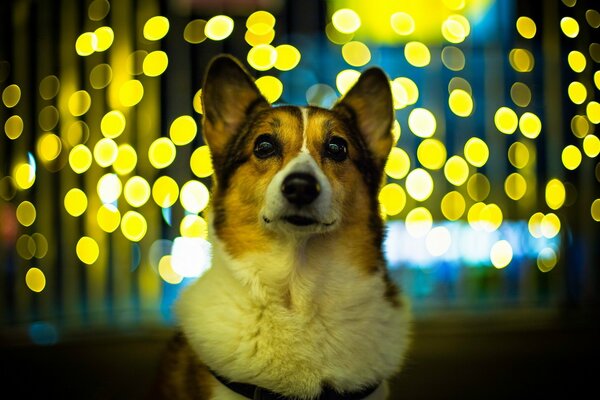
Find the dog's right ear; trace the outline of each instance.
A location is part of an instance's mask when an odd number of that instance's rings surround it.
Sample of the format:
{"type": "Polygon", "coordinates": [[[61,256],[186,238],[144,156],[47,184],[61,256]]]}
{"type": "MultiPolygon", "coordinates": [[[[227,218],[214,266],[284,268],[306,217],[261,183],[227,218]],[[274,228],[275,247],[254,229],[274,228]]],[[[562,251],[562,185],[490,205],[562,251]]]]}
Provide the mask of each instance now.
{"type": "Polygon", "coordinates": [[[225,147],[229,141],[239,130],[249,115],[262,109],[270,107],[266,99],[262,96],[253,79],[239,62],[233,56],[221,55],[214,58],[210,63],[207,69],[202,90],[202,103],[204,116],[203,123],[203,134],[214,158],[221,158],[225,147]]]}

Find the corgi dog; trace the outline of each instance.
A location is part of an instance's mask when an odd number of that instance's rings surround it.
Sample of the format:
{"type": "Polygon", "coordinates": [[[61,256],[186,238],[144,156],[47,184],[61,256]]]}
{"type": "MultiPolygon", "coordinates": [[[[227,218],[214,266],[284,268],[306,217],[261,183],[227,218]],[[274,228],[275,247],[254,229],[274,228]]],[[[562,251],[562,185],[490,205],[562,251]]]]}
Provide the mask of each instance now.
{"type": "Polygon", "coordinates": [[[351,89],[330,109],[311,106],[270,105],[240,62],[228,55],[214,57],[207,69],[202,93],[204,138],[210,149],[214,169],[211,202],[206,213],[212,247],[212,266],[203,276],[182,290],[174,308],[180,334],[167,347],[160,393],[170,399],[386,399],[388,395],[388,379],[399,371],[410,343],[411,319],[410,307],[388,275],[382,247],[385,232],[378,201],[385,163],[393,143],[391,130],[394,114],[389,78],[378,67],[364,71],[351,89]]]}

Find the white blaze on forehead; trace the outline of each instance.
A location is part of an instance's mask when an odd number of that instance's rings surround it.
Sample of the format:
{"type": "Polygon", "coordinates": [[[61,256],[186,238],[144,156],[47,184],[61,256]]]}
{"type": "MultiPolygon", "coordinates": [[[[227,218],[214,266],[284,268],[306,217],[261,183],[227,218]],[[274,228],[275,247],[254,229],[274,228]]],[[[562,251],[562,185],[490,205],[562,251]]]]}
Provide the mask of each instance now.
{"type": "Polygon", "coordinates": [[[307,142],[307,136],[308,116],[308,109],[305,107],[300,107],[300,109],[302,116],[302,131],[303,141],[302,145],[301,152],[305,152],[308,153],[307,142]]]}

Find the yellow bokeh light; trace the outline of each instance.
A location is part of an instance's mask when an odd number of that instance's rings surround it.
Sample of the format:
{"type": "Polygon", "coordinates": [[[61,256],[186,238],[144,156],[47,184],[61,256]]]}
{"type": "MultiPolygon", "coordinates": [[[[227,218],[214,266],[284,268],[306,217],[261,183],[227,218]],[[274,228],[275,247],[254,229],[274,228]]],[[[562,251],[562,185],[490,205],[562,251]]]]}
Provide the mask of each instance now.
{"type": "Polygon", "coordinates": [[[119,102],[125,107],[132,107],[139,103],[143,97],[144,93],[144,88],[142,84],[139,80],[129,80],[124,82],[119,89],[119,102]]]}
{"type": "Polygon", "coordinates": [[[512,260],[513,256],[513,251],[512,247],[508,241],[504,240],[498,240],[492,247],[490,251],[490,260],[493,266],[499,269],[503,268],[509,265],[512,260]]]}
{"type": "Polygon", "coordinates": [[[487,161],[489,157],[489,150],[487,144],[481,138],[473,137],[468,139],[464,146],[464,152],[466,160],[472,165],[476,167],[480,167],[484,166],[487,161]]]}
{"type": "Polygon", "coordinates": [[[444,196],[440,204],[442,213],[447,220],[452,221],[458,220],[464,213],[466,207],[466,203],[464,198],[460,192],[456,191],[451,191],[444,196]]]}
{"type": "Polygon", "coordinates": [[[490,183],[487,177],[480,173],[475,173],[468,179],[467,184],[467,191],[469,195],[473,200],[478,201],[482,201],[486,199],[490,192],[490,183]]]}
{"type": "Polygon", "coordinates": [[[205,29],[207,21],[200,19],[196,19],[189,22],[186,26],[184,30],[183,36],[185,41],[192,44],[197,44],[201,43],[206,40],[205,29]]]}
{"type": "Polygon", "coordinates": [[[573,18],[571,17],[563,17],[560,21],[560,27],[564,35],[570,38],[575,38],[579,33],[579,25],[577,21],[573,18]]]}
{"type": "Polygon", "coordinates": [[[198,237],[206,239],[208,234],[208,226],[206,221],[201,217],[197,215],[192,214],[188,214],[182,218],[180,225],[180,232],[181,236],[186,237],[198,237]]]}
{"type": "Polygon", "coordinates": [[[467,117],[472,114],[473,108],[473,100],[471,96],[465,91],[460,89],[456,89],[451,92],[449,96],[448,103],[450,108],[452,112],[458,116],[463,117],[467,117]]]}
{"type": "Polygon", "coordinates": [[[592,203],[590,210],[591,214],[592,217],[595,221],[600,222],[600,199],[595,199],[592,203]]]}
{"type": "Polygon", "coordinates": [[[29,268],[25,276],[25,281],[28,288],[32,291],[38,293],[43,291],[46,285],[46,279],[44,273],[38,268],[32,267],[34,268],[29,268]]]}
{"type": "Polygon", "coordinates": [[[451,15],[442,22],[441,29],[442,36],[448,41],[455,44],[463,42],[470,32],[470,25],[467,19],[462,16],[454,14],[456,15],[451,15]]]}
{"type": "Polygon", "coordinates": [[[203,114],[202,103],[202,89],[199,89],[193,97],[193,107],[195,111],[199,114],[203,114]]]}
{"type": "Polygon", "coordinates": [[[393,31],[399,35],[405,36],[413,33],[415,29],[415,22],[413,18],[410,14],[403,12],[396,12],[391,15],[390,19],[390,23],[393,31]]]}
{"type": "Polygon", "coordinates": [[[509,147],[508,154],[508,158],[510,163],[515,167],[521,169],[528,165],[530,157],[529,151],[527,146],[521,142],[515,142],[509,147]]]}
{"type": "Polygon", "coordinates": [[[497,205],[492,203],[486,205],[481,210],[479,214],[479,226],[486,232],[493,232],[497,230],[501,225],[503,221],[503,214],[501,208],[497,205]]]}
{"type": "Polygon", "coordinates": [[[566,192],[564,184],[558,179],[554,178],[549,181],[546,186],[545,191],[545,200],[549,208],[556,210],[560,208],[564,204],[566,197],[566,192]]]}
{"type": "Polygon", "coordinates": [[[442,62],[445,67],[453,71],[460,71],[464,69],[466,61],[465,56],[461,49],[454,46],[446,46],[442,49],[441,56],[442,62]]]}
{"type": "Polygon", "coordinates": [[[98,181],[97,186],[97,192],[101,201],[106,204],[116,202],[120,196],[122,192],[122,185],[121,181],[117,175],[112,173],[104,174],[98,181]]]}
{"type": "Polygon", "coordinates": [[[593,78],[595,85],[598,90],[600,90],[600,70],[594,73],[594,78],[593,78]]]}
{"type": "Polygon", "coordinates": [[[522,16],[517,19],[516,24],[516,28],[518,32],[523,38],[527,39],[531,39],[535,36],[537,28],[535,23],[530,17],[522,16]]]}
{"type": "Polygon", "coordinates": [[[423,138],[427,138],[433,136],[435,132],[437,123],[435,117],[433,113],[427,109],[423,108],[414,108],[410,113],[408,119],[408,124],[411,131],[417,136],[423,138]]]}
{"type": "Polygon", "coordinates": [[[126,119],[124,115],[121,111],[116,110],[112,110],[104,115],[101,121],[101,131],[103,135],[107,138],[113,139],[121,135],[125,129],[126,123],[126,119]]]}
{"type": "Polygon", "coordinates": [[[444,174],[447,180],[453,185],[458,186],[462,185],[467,180],[469,173],[469,167],[466,161],[461,157],[456,155],[449,158],[446,162],[444,169],[444,174]]]}
{"type": "Polygon", "coordinates": [[[266,99],[270,103],[274,103],[279,99],[283,92],[283,83],[277,78],[273,76],[262,76],[255,81],[256,86],[258,87],[261,93],[266,99]]]}
{"type": "Polygon", "coordinates": [[[24,125],[23,121],[21,117],[17,115],[14,115],[9,117],[6,121],[4,126],[4,130],[6,134],[9,139],[13,140],[17,139],[21,135],[23,131],[24,125]]]}
{"type": "Polygon", "coordinates": [[[575,104],[583,104],[587,98],[587,90],[585,86],[581,82],[576,81],[569,83],[568,90],[568,95],[571,101],[575,104]]]}
{"type": "Polygon", "coordinates": [[[62,142],[60,138],[56,135],[52,133],[46,133],[38,138],[36,149],[37,153],[41,160],[45,162],[49,162],[55,160],[60,154],[62,150],[62,142]]]}
{"type": "Polygon", "coordinates": [[[600,12],[594,9],[588,9],[585,13],[585,18],[589,25],[593,28],[599,28],[600,26],[600,12]]]}
{"type": "Polygon", "coordinates": [[[66,194],[64,198],[64,206],[67,213],[74,217],[78,217],[82,215],[87,209],[88,204],[88,200],[86,195],[81,189],[75,188],[71,188],[66,194]]]}
{"type": "Polygon", "coordinates": [[[431,59],[431,55],[428,47],[424,44],[420,42],[415,41],[407,42],[404,48],[404,54],[406,59],[408,63],[416,67],[424,67],[430,64],[431,59]]]}
{"type": "Polygon", "coordinates": [[[48,241],[44,235],[36,232],[31,235],[31,237],[33,240],[35,244],[35,250],[34,257],[39,259],[43,258],[47,255],[48,251],[48,241]]]}
{"type": "Polygon", "coordinates": [[[60,88],[60,80],[54,75],[50,75],[43,78],[40,83],[39,88],[39,92],[42,99],[47,100],[51,100],[57,95],[60,88]]]}
{"type": "Polygon", "coordinates": [[[4,89],[2,93],[2,99],[5,106],[9,108],[12,108],[17,105],[20,100],[21,96],[21,90],[19,86],[15,84],[11,84],[4,89]]]}
{"type": "Polygon", "coordinates": [[[169,21],[166,17],[162,16],[154,16],[147,20],[144,25],[143,30],[143,36],[148,40],[154,41],[162,39],[168,32],[170,26],[169,21]]]}
{"type": "Polygon", "coordinates": [[[196,176],[200,178],[204,178],[209,176],[213,174],[213,169],[211,156],[209,146],[204,145],[197,148],[192,154],[190,158],[190,166],[192,171],[196,176]]]}
{"type": "Polygon", "coordinates": [[[171,261],[171,255],[165,255],[160,258],[158,265],[158,271],[159,275],[166,283],[173,284],[178,284],[182,282],[183,276],[179,274],[173,269],[171,261]]]}
{"type": "Polygon", "coordinates": [[[27,201],[22,201],[18,206],[16,210],[16,216],[19,223],[23,226],[27,227],[32,225],[35,221],[37,213],[35,206],[31,202],[27,201]]]}
{"type": "Polygon", "coordinates": [[[206,24],[204,33],[209,39],[217,41],[223,40],[230,36],[233,30],[234,26],[234,22],[232,18],[228,16],[224,15],[218,15],[209,19],[206,24]]]}
{"type": "Polygon", "coordinates": [[[194,180],[190,180],[183,185],[180,192],[180,202],[185,210],[193,214],[197,214],[204,210],[208,204],[209,198],[209,192],[206,186],[202,182],[194,180]]]}
{"type": "Polygon", "coordinates": [[[342,46],[342,55],[344,60],[349,64],[353,66],[358,67],[366,65],[371,59],[371,53],[368,47],[364,43],[357,41],[350,41],[342,46]]]}
{"type": "Polygon", "coordinates": [[[570,67],[573,71],[578,73],[583,71],[585,68],[587,63],[584,54],[578,51],[575,50],[568,53],[568,63],[570,67]]]}
{"type": "Polygon", "coordinates": [[[428,251],[432,256],[437,257],[441,256],[446,253],[449,249],[452,243],[450,231],[446,227],[442,226],[437,226],[429,231],[426,237],[426,247],[428,251]]]}
{"type": "Polygon", "coordinates": [[[537,238],[542,238],[541,224],[544,217],[544,214],[540,212],[536,212],[529,218],[528,223],[528,229],[532,237],[537,238]]]}
{"type": "Polygon", "coordinates": [[[582,160],[582,156],[581,152],[577,146],[571,145],[567,145],[563,150],[561,154],[561,159],[563,164],[567,169],[572,170],[576,169],[580,164],[582,160]]]}
{"type": "Polygon", "coordinates": [[[548,272],[554,268],[558,261],[558,257],[556,253],[552,248],[546,247],[541,250],[538,254],[536,262],[539,270],[542,272],[548,272]]]}
{"type": "Polygon", "coordinates": [[[501,132],[505,134],[510,134],[514,133],[517,128],[518,124],[518,118],[516,113],[511,109],[507,107],[500,107],[496,112],[494,116],[494,122],[497,129],[501,132]]]}
{"type": "Polygon", "coordinates": [[[347,34],[353,33],[357,31],[361,25],[361,20],[359,16],[355,11],[351,9],[346,8],[344,9],[340,9],[334,12],[332,16],[332,24],[339,32],[347,34]]]}
{"type": "Polygon", "coordinates": [[[509,53],[509,62],[513,69],[518,72],[528,72],[532,71],[535,65],[534,55],[528,50],[519,48],[515,48],[517,49],[512,49],[509,53]]]}
{"type": "Polygon", "coordinates": [[[110,138],[103,138],[98,141],[94,147],[93,152],[94,158],[97,164],[102,167],[108,167],[113,164],[117,157],[118,153],[118,147],[116,143],[110,138]]]}
{"type": "Polygon", "coordinates": [[[59,113],[57,108],[51,105],[46,106],[40,111],[38,120],[40,128],[44,131],[49,131],[54,129],[58,123],[59,119],[59,113]]]}
{"type": "Polygon", "coordinates": [[[332,43],[340,45],[344,44],[353,39],[355,33],[343,33],[337,30],[332,23],[328,23],[325,28],[325,32],[327,37],[332,43]]]}
{"type": "Polygon", "coordinates": [[[595,101],[591,101],[587,104],[586,109],[586,114],[589,121],[594,124],[600,124],[600,103],[599,103],[595,101]]]}
{"type": "Polygon", "coordinates": [[[360,76],[360,72],[355,70],[347,69],[339,72],[336,77],[336,86],[338,90],[342,95],[346,93],[356,82],[360,76]]]}
{"type": "Polygon", "coordinates": [[[251,48],[248,53],[247,60],[250,66],[255,69],[259,71],[265,71],[273,68],[277,60],[277,52],[273,46],[269,44],[261,44],[251,48]]]}
{"type": "Polygon", "coordinates": [[[522,107],[526,107],[530,104],[532,95],[531,96],[531,91],[529,87],[525,84],[521,82],[515,82],[511,87],[510,91],[510,95],[512,100],[517,106],[522,107]]]}
{"type": "Polygon", "coordinates": [[[442,2],[448,9],[453,10],[457,10],[455,11],[461,10],[465,7],[466,1],[467,0],[442,0],[442,2]]]}
{"type": "Polygon", "coordinates": [[[149,160],[153,167],[157,169],[167,168],[174,160],[176,155],[176,149],[174,143],[170,139],[165,137],[162,137],[155,140],[150,146],[148,152],[149,160]]]}
{"type": "Polygon", "coordinates": [[[84,263],[90,265],[94,264],[97,260],[99,256],[99,247],[97,242],[92,238],[87,236],[83,236],[78,240],[76,247],[76,253],[79,259],[84,263]]]}
{"type": "Polygon", "coordinates": [[[393,101],[393,105],[394,109],[402,109],[408,105],[408,96],[405,87],[395,80],[391,82],[391,88],[393,101]]]}
{"type": "Polygon", "coordinates": [[[197,126],[195,120],[191,116],[187,115],[182,115],[184,116],[177,117],[171,124],[169,132],[169,135],[172,141],[176,145],[181,146],[185,145],[189,143],[196,137],[197,131],[197,126]]]}
{"type": "Polygon", "coordinates": [[[103,204],[98,210],[96,215],[96,219],[99,227],[105,232],[110,233],[114,232],[120,225],[121,217],[120,213],[117,207],[111,204],[103,204]]]}
{"type": "Polygon", "coordinates": [[[394,145],[396,145],[401,135],[401,127],[398,121],[396,120],[394,120],[392,127],[392,131],[393,141],[394,145]]]}
{"type": "Polygon", "coordinates": [[[405,226],[407,231],[412,237],[417,238],[423,237],[428,234],[432,227],[433,222],[431,213],[427,208],[423,207],[418,207],[409,211],[406,217],[405,226]]]}
{"type": "Polygon", "coordinates": [[[129,240],[133,242],[138,242],[143,239],[147,232],[147,222],[143,215],[135,211],[128,211],[122,216],[121,221],[121,230],[124,236],[129,240]]]}
{"type": "Polygon", "coordinates": [[[420,163],[426,168],[433,170],[437,170],[443,167],[444,163],[446,162],[447,152],[443,143],[436,139],[424,139],[419,145],[417,149],[417,157],[420,163]]]}
{"type": "Polygon", "coordinates": [[[532,139],[538,137],[541,131],[542,127],[541,121],[539,117],[535,114],[530,112],[525,112],[520,116],[518,125],[521,132],[525,137],[532,139]]]}
{"type": "Polygon", "coordinates": [[[89,78],[91,86],[95,89],[102,89],[109,85],[112,80],[112,69],[109,64],[99,64],[94,67],[90,72],[89,78]]]}
{"type": "Polygon", "coordinates": [[[118,146],[118,151],[116,159],[112,165],[113,169],[120,175],[125,175],[133,171],[137,164],[137,154],[134,148],[130,145],[126,143],[118,146]]]}
{"type": "Polygon", "coordinates": [[[429,198],[433,190],[434,185],[433,180],[431,176],[426,170],[419,168],[412,170],[407,176],[406,179],[406,188],[409,195],[414,199],[418,201],[424,201],[429,198]]]}
{"type": "Polygon", "coordinates": [[[561,228],[561,224],[560,220],[556,214],[552,213],[547,213],[549,214],[544,215],[541,221],[540,226],[541,235],[547,238],[550,239],[558,235],[561,228]]]}
{"type": "Polygon", "coordinates": [[[410,164],[411,164],[409,155],[404,150],[397,147],[392,147],[387,160],[385,167],[385,173],[392,178],[396,179],[400,179],[404,178],[407,174],[410,168],[410,164]]]}
{"type": "Polygon", "coordinates": [[[36,177],[35,168],[31,165],[27,163],[19,163],[14,167],[13,172],[13,177],[18,188],[22,190],[28,189],[32,187],[35,181],[36,177]]]}
{"type": "Polygon", "coordinates": [[[79,144],[72,148],[69,154],[69,165],[73,171],[79,174],[83,173],[88,170],[91,165],[92,161],[92,154],[88,147],[82,144],[79,144]]]}
{"type": "Polygon", "coordinates": [[[156,51],[151,52],[144,58],[143,65],[143,73],[147,76],[151,77],[155,77],[161,75],[165,71],[168,66],[168,57],[166,53],[157,49],[156,51]]]}
{"type": "Polygon", "coordinates": [[[571,130],[574,135],[579,138],[583,138],[590,132],[591,128],[590,123],[585,115],[575,115],[571,120],[570,124],[571,130]]]}
{"type": "Polygon", "coordinates": [[[91,32],[85,32],[78,37],[75,44],[75,48],[78,55],[83,56],[88,56],[92,54],[97,49],[98,45],[98,39],[95,33],[91,32]]]}
{"type": "Polygon", "coordinates": [[[275,50],[277,54],[276,61],[274,65],[275,68],[281,71],[288,71],[296,67],[299,63],[301,58],[301,54],[299,50],[295,47],[291,45],[287,44],[283,44],[276,47],[275,50]]]}
{"type": "Polygon", "coordinates": [[[31,236],[25,234],[18,237],[16,243],[15,248],[19,256],[24,259],[29,260],[33,258],[36,250],[36,246],[35,242],[31,236]]]}
{"type": "Polygon", "coordinates": [[[583,148],[585,153],[588,157],[593,158],[600,154],[600,139],[596,136],[592,134],[588,134],[583,140],[583,148]]]}
{"type": "Polygon", "coordinates": [[[70,113],[74,116],[80,116],[86,113],[89,109],[91,105],[91,98],[88,92],[84,90],[80,90],[73,93],[70,97],[68,103],[68,108],[70,113]]]}
{"type": "Polygon", "coordinates": [[[417,102],[419,95],[419,91],[417,86],[415,82],[409,78],[405,77],[399,77],[392,81],[401,85],[404,90],[406,94],[406,104],[409,105],[415,104],[417,102]]]}
{"type": "Polygon", "coordinates": [[[481,220],[480,216],[482,212],[485,208],[486,204],[482,202],[478,202],[470,206],[467,215],[467,220],[469,224],[473,229],[478,231],[483,229],[482,228],[481,220]]]}
{"type": "Polygon", "coordinates": [[[505,180],[504,184],[504,188],[505,192],[510,199],[515,200],[520,200],[525,194],[527,190],[527,183],[525,179],[521,174],[517,173],[511,173],[505,180]]]}
{"type": "Polygon", "coordinates": [[[275,25],[276,21],[275,17],[269,12],[264,10],[260,10],[252,13],[247,19],[246,24],[246,28],[250,31],[258,35],[264,34],[266,32],[273,29],[275,25]]]}
{"type": "Polygon", "coordinates": [[[132,207],[140,207],[144,205],[148,200],[150,196],[151,191],[149,183],[142,177],[138,176],[134,176],[127,180],[125,184],[123,192],[125,199],[132,207]]]}
{"type": "Polygon", "coordinates": [[[164,175],[158,178],[154,183],[152,189],[152,196],[156,204],[162,208],[168,208],[172,206],[177,200],[179,196],[179,188],[175,180],[169,176],[164,175]]]}
{"type": "Polygon", "coordinates": [[[107,26],[103,26],[96,29],[94,32],[97,41],[95,51],[102,52],[108,50],[113,43],[114,39],[114,32],[111,27],[107,26]]]}

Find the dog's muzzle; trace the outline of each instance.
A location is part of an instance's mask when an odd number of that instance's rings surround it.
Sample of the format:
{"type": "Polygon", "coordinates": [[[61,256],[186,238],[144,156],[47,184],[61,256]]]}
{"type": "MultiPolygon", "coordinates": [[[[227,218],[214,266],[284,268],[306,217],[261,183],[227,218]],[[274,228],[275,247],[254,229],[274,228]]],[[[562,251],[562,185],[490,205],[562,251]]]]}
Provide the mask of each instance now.
{"type": "Polygon", "coordinates": [[[292,204],[298,207],[300,207],[311,204],[319,195],[321,190],[320,186],[317,180],[313,175],[305,173],[292,173],[285,178],[282,184],[281,189],[283,196],[292,204]]]}

